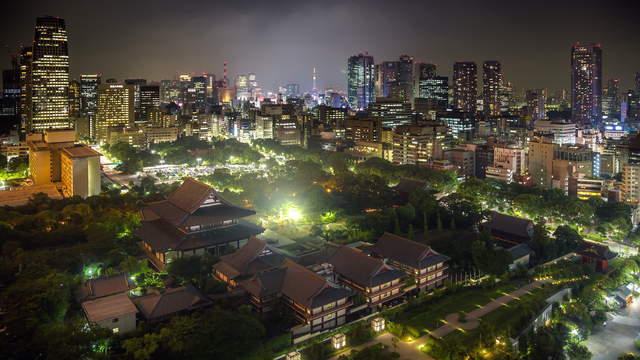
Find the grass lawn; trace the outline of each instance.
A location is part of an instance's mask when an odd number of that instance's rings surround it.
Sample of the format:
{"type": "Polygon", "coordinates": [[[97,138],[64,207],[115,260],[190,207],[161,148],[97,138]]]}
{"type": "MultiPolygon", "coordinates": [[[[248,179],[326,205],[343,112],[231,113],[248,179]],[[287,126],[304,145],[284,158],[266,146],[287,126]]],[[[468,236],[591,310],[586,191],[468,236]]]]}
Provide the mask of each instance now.
{"type": "MultiPolygon", "coordinates": [[[[473,347],[478,345],[482,341],[480,337],[484,334],[490,333],[489,329],[504,331],[511,331],[511,336],[515,336],[527,326],[523,324],[527,324],[534,318],[529,318],[523,313],[522,308],[518,305],[525,301],[528,301],[533,304],[536,312],[541,311],[546,304],[544,300],[560,289],[557,286],[547,285],[545,287],[532,290],[530,294],[522,296],[519,300],[515,300],[487,314],[480,319],[480,326],[474,330],[464,331],[456,331],[449,334],[442,340],[458,346],[468,346],[473,347]]],[[[429,349],[425,349],[428,354],[429,349]]]]}
{"type": "Polygon", "coordinates": [[[469,312],[495,299],[520,287],[521,283],[508,282],[498,284],[495,288],[489,289],[484,289],[479,287],[471,288],[464,288],[455,293],[442,296],[435,298],[428,298],[422,303],[415,305],[409,305],[398,312],[394,322],[408,326],[418,331],[422,335],[443,325],[441,320],[451,313],[464,312],[469,312]]]}

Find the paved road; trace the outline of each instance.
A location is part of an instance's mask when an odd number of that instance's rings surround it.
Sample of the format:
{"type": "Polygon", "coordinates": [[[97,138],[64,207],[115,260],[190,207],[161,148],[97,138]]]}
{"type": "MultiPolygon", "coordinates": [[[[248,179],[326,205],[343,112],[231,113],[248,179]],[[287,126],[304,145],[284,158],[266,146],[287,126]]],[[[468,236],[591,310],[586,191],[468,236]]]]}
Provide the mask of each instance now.
{"type": "Polygon", "coordinates": [[[621,310],[619,314],[611,314],[606,326],[603,328],[599,328],[594,331],[586,342],[586,345],[593,355],[592,360],[613,360],[617,359],[619,355],[629,352],[640,353],[635,347],[633,343],[640,331],[640,302],[637,301],[626,308],[621,310]]]}
{"type": "MultiPolygon", "coordinates": [[[[543,281],[537,281],[526,285],[510,293],[488,303],[482,307],[474,310],[466,315],[472,320],[462,324],[457,324],[457,314],[450,314],[445,318],[449,323],[431,332],[431,336],[441,338],[458,328],[473,329],[479,325],[478,319],[505,304],[525,294],[531,290],[542,285],[543,281]]],[[[393,336],[389,333],[384,333],[371,341],[353,348],[356,349],[361,349],[378,343],[382,343],[388,346],[390,350],[398,352],[401,360],[410,359],[408,360],[417,359],[427,360],[434,359],[424,353],[419,349],[427,340],[430,335],[425,335],[411,342],[407,342],[399,341],[395,350],[391,340],[393,336]]],[[[329,360],[336,360],[339,356],[335,356],[329,360]]]]}

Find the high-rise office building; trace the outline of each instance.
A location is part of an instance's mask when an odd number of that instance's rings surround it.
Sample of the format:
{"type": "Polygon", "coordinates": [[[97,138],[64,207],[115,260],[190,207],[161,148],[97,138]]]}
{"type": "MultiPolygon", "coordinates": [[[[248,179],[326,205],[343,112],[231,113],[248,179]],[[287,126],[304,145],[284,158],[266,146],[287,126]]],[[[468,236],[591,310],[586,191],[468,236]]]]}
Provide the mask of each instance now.
{"type": "Polygon", "coordinates": [[[374,75],[374,58],[366,53],[353,56],[348,59],[348,92],[347,90],[349,104],[351,108],[361,110],[367,108],[369,104],[375,100],[374,75]]]}
{"type": "Polygon", "coordinates": [[[19,109],[20,119],[23,130],[26,130],[26,126],[31,117],[32,107],[32,85],[31,76],[32,74],[31,67],[32,69],[33,47],[24,47],[21,51],[19,56],[20,88],[20,100],[19,109]]]}
{"type": "Polygon", "coordinates": [[[65,21],[59,17],[38,17],[36,21],[31,68],[31,111],[25,126],[27,132],[52,128],[68,128],[72,126],[69,119],[69,64],[67,36],[65,21]]]}
{"type": "Polygon", "coordinates": [[[196,77],[192,77],[192,82],[194,90],[194,103],[192,109],[193,113],[204,114],[206,110],[206,85],[207,79],[203,76],[196,77]]]}
{"type": "Polygon", "coordinates": [[[430,111],[441,112],[446,110],[448,106],[449,86],[448,81],[448,77],[438,76],[420,79],[418,82],[416,94],[415,105],[416,111],[420,112],[425,114],[430,111]]]}
{"type": "Polygon", "coordinates": [[[636,72],[635,77],[635,89],[636,93],[640,94],[640,72],[636,72]]]}
{"type": "Polygon", "coordinates": [[[414,87],[413,85],[414,93],[414,98],[418,98],[423,97],[420,95],[425,93],[423,92],[421,93],[420,89],[421,85],[427,80],[431,79],[437,76],[436,71],[436,65],[427,63],[416,63],[414,66],[414,87]]]}
{"type": "Polygon", "coordinates": [[[135,122],[141,122],[140,107],[140,87],[147,84],[146,79],[125,79],[124,82],[125,85],[131,85],[134,90],[134,102],[135,122]]]}
{"type": "Polygon", "coordinates": [[[387,97],[391,96],[391,88],[397,84],[398,74],[398,61],[386,61],[379,64],[375,66],[375,89],[377,97],[387,97]]]}
{"type": "Polygon", "coordinates": [[[483,106],[484,114],[488,116],[496,116],[500,115],[501,109],[500,92],[503,85],[503,76],[500,62],[496,61],[485,61],[483,64],[483,106]]]}
{"type": "Polygon", "coordinates": [[[454,109],[466,112],[471,112],[475,113],[476,109],[477,91],[477,65],[473,62],[457,62],[454,64],[453,79],[453,105],[454,109]]]}
{"type": "Polygon", "coordinates": [[[101,74],[82,74],[80,82],[81,92],[81,115],[86,116],[95,115],[97,110],[98,92],[98,87],[101,83],[101,74]]]}
{"type": "Polygon", "coordinates": [[[532,127],[536,122],[540,120],[544,120],[546,117],[545,104],[546,106],[546,93],[545,89],[528,89],[526,92],[526,117],[528,122],[527,126],[532,127]]]}
{"type": "Polygon", "coordinates": [[[571,61],[572,73],[572,117],[573,121],[580,124],[595,125],[600,123],[602,118],[601,104],[602,98],[602,50],[600,44],[586,43],[581,43],[577,42],[572,48],[571,61]]]}
{"type": "Polygon", "coordinates": [[[3,70],[2,73],[2,105],[0,111],[0,115],[4,124],[0,124],[0,128],[6,129],[5,125],[9,125],[11,126],[19,124],[20,116],[20,96],[21,92],[20,87],[20,71],[18,57],[12,57],[11,62],[11,69],[3,70]]]}
{"type": "Polygon", "coordinates": [[[414,60],[412,56],[406,55],[401,55],[398,62],[397,96],[400,100],[411,102],[413,101],[414,93],[413,87],[414,83],[414,78],[413,74],[414,68],[414,60]]]}
{"type": "Polygon", "coordinates": [[[286,95],[287,97],[296,98],[300,96],[300,85],[295,83],[289,83],[291,84],[287,84],[285,88],[286,90],[286,95]]]}
{"type": "Polygon", "coordinates": [[[75,80],[71,80],[69,84],[69,114],[71,118],[76,118],[80,116],[81,104],[81,85],[79,81],[75,80]]]}
{"type": "Polygon", "coordinates": [[[124,128],[132,126],[134,122],[134,89],[133,85],[127,85],[119,83],[100,84],[98,94],[98,108],[96,117],[97,119],[96,124],[98,140],[101,143],[109,142],[112,131],[120,131],[124,128]]]}
{"type": "Polygon", "coordinates": [[[368,111],[372,117],[380,119],[382,123],[382,127],[389,128],[394,128],[400,125],[409,125],[413,123],[412,111],[410,103],[398,99],[388,98],[377,98],[376,101],[369,104],[368,111]]]}
{"type": "Polygon", "coordinates": [[[141,85],[140,88],[140,117],[143,122],[148,122],[152,121],[151,117],[153,113],[159,109],[160,103],[160,87],[157,85],[141,85]]]}
{"type": "Polygon", "coordinates": [[[603,117],[606,116],[608,120],[617,119],[620,114],[620,109],[621,105],[619,89],[619,79],[608,79],[607,86],[603,89],[602,106],[603,117]]]}

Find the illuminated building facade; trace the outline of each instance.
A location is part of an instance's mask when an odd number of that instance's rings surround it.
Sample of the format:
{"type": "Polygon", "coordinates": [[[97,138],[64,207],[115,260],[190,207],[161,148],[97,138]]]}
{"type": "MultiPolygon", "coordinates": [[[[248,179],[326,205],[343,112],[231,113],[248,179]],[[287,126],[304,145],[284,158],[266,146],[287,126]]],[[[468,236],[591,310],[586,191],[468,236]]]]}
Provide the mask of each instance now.
{"type": "Polygon", "coordinates": [[[474,114],[460,111],[445,111],[447,112],[438,113],[438,120],[447,125],[451,133],[455,139],[466,140],[470,140],[472,137],[475,130],[476,122],[474,114]]]}
{"type": "Polygon", "coordinates": [[[386,127],[393,128],[400,125],[409,125],[413,123],[413,117],[410,103],[401,100],[390,98],[376,98],[376,101],[369,104],[369,114],[373,117],[381,119],[382,127],[386,127]]]}
{"type": "Polygon", "coordinates": [[[28,133],[35,130],[68,128],[72,126],[69,119],[69,64],[67,34],[64,20],[56,17],[39,17],[36,21],[35,34],[31,67],[31,111],[25,126],[28,133]]]}
{"type": "Polygon", "coordinates": [[[552,173],[555,145],[552,140],[545,137],[535,137],[528,143],[528,167],[532,182],[536,185],[549,189],[552,187],[553,173],[552,173]]]}
{"type": "Polygon", "coordinates": [[[413,87],[414,85],[414,78],[413,74],[414,66],[414,60],[412,56],[406,55],[401,55],[398,62],[397,94],[394,96],[404,101],[411,102],[413,101],[414,93],[413,87]]]}
{"type": "Polygon", "coordinates": [[[374,75],[374,61],[373,57],[365,53],[350,57],[348,60],[348,92],[348,100],[349,104],[352,109],[361,110],[367,108],[369,104],[375,100],[374,75]]]}
{"type": "Polygon", "coordinates": [[[436,76],[435,77],[423,78],[419,78],[417,85],[416,98],[423,99],[425,100],[415,100],[416,111],[424,113],[425,114],[430,111],[440,112],[448,110],[448,100],[449,90],[448,77],[436,76]],[[424,110],[418,111],[419,104],[424,104],[424,110]]]}
{"type": "Polygon", "coordinates": [[[151,122],[153,116],[156,115],[160,105],[160,87],[157,85],[142,85],[139,90],[140,96],[140,108],[139,112],[140,116],[140,120],[145,123],[151,122]]]}
{"type": "Polygon", "coordinates": [[[433,159],[442,157],[444,149],[444,145],[448,130],[446,126],[435,123],[428,125],[403,125],[396,128],[393,133],[393,162],[400,164],[413,164],[424,165],[433,159]]]}
{"type": "Polygon", "coordinates": [[[81,100],[81,115],[86,116],[95,115],[97,110],[98,94],[98,86],[101,84],[102,76],[101,74],[82,74],[80,82],[81,100]]]}
{"type": "Polygon", "coordinates": [[[528,120],[528,126],[533,126],[537,121],[544,120],[546,117],[545,104],[546,106],[546,93],[545,89],[530,89],[526,91],[526,116],[528,120]]]}
{"type": "Polygon", "coordinates": [[[501,109],[500,94],[503,84],[503,75],[500,62],[496,61],[485,61],[483,64],[483,104],[484,114],[488,116],[495,116],[500,115],[501,109]]]}
{"type": "Polygon", "coordinates": [[[98,141],[101,143],[109,142],[109,138],[111,130],[120,130],[124,128],[132,126],[134,121],[134,86],[118,83],[100,84],[99,88],[97,117],[97,131],[98,141]]]}
{"type": "Polygon", "coordinates": [[[475,113],[476,109],[477,95],[477,65],[473,62],[454,62],[453,81],[453,105],[454,109],[462,111],[475,113]]]}
{"type": "Polygon", "coordinates": [[[394,61],[386,61],[379,64],[375,66],[375,86],[376,96],[381,97],[389,97],[391,88],[397,84],[398,76],[398,62],[394,61]]]}
{"type": "Polygon", "coordinates": [[[577,42],[572,48],[571,61],[572,73],[571,71],[572,89],[572,117],[573,121],[579,124],[592,125],[596,125],[600,123],[602,119],[602,111],[601,107],[602,95],[602,50],[600,45],[591,43],[581,43],[577,42]]]}

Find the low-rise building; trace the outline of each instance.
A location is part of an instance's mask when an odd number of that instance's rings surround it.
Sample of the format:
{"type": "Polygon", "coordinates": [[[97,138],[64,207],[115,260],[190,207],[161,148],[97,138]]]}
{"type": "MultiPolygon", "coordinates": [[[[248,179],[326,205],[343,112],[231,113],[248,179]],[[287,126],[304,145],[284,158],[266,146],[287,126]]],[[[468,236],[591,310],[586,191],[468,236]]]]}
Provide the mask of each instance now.
{"type": "Polygon", "coordinates": [[[233,205],[220,196],[213,188],[192,178],[187,178],[180,187],[165,200],[145,204],[140,211],[142,226],[136,231],[149,258],[156,268],[162,269],[175,258],[210,253],[218,255],[228,248],[237,249],[244,245],[250,237],[262,232],[262,228],[246,223],[241,223],[240,219],[255,214],[254,211],[233,205]]]}
{"type": "Polygon", "coordinates": [[[404,272],[390,267],[380,260],[369,256],[356,249],[346,246],[340,246],[334,254],[328,259],[328,263],[333,266],[333,272],[334,280],[347,286],[363,295],[370,307],[377,307],[404,294],[402,287],[403,283],[402,280],[405,276],[404,272]]]}
{"type": "Polygon", "coordinates": [[[403,271],[410,277],[414,278],[416,286],[421,290],[429,290],[437,287],[442,286],[448,275],[447,271],[448,267],[446,263],[450,258],[437,252],[426,245],[404,238],[400,236],[385,232],[370,249],[369,251],[372,256],[386,260],[388,264],[399,270],[403,271]]]}
{"type": "Polygon", "coordinates": [[[212,302],[191,285],[174,288],[169,288],[161,291],[156,290],[146,295],[138,297],[132,299],[132,302],[137,306],[145,320],[152,322],[166,319],[170,316],[184,314],[205,307],[212,305],[212,302]]]}
{"type": "Polygon", "coordinates": [[[230,288],[234,289],[238,287],[244,289],[249,294],[250,300],[257,312],[264,313],[271,311],[278,302],[282,301],[293,310],[297,320],[301,325],[303,329],[298,329],[297,334],[313,332],[329,329],[344,324],[347,309],[353,304],[349,299],[350,291],[333,285],[321,276],[285,258],[281,255],[272,251],[263,240],[252,236],[246,244],[234,253],[222,256],[220,262],[213,265],[213,272],[215,277],[228,284],[230,288]]]}
{"type": "Polygon", "coordinates": [[[126,293],[117,294],[86,301],[81,304],[84,313],[88,321],[96,324],[101,327],[109,329],[115,334],[124,334],[136,330],[136,316],[139,311],[126,293]]]}
{"type": "Polygon", "coordinates": [[[489,220],[481,225],[483,229],[490,232],[492,236],[498,240],[503,242],[517,245],[521,243],[525,243],[530,241],[533,235],[533,221],[493,212],[490,220],[489,220]]]}

